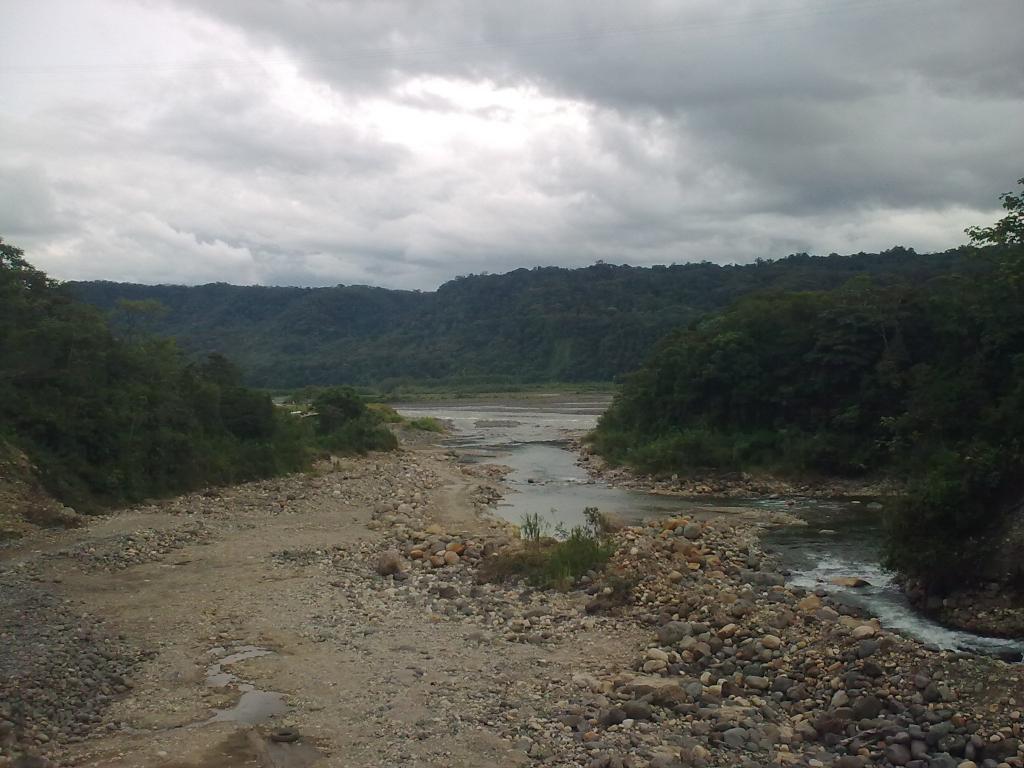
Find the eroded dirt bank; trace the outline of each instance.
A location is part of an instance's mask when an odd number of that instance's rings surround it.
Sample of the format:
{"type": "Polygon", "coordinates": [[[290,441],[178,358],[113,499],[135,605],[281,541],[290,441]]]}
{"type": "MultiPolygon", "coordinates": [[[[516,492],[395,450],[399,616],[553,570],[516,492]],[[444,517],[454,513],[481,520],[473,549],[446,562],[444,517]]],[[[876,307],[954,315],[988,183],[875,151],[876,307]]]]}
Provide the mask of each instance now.
{"type": "Polygon", "coordinates": [[[536,766],[831,765],[1020,765],[1022,669],[996,660],[932,652],[825,598],[789,589],[756,545],[760,518],[697,521],[675,520],[620,532],[611,581],[566,594],[476,583],[476,563],[509,543],[511,533],[484,510],[500,489],[497,471],[457,466],[444,452],[430,447],[337,463],[316,473],[190,496],[112,516],[81,530],[37,537],[2,553],[0,583],[6,598],[0,611],[0,738],[6,756],[29,751],[62,765],[185,768],[224,766],[536,766]]]}

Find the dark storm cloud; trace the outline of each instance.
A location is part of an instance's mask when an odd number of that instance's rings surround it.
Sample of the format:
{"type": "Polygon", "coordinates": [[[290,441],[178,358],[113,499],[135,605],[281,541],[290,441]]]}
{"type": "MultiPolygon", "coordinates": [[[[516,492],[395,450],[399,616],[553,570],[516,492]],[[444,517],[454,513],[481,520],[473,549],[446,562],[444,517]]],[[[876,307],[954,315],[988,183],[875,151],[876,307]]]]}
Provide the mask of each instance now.
{"type": "Polygon", "coordinates": [[[319,284],[358,282],[428,288],[456,274],[547,264],[581,265],[597,259],[644,264],[688,260],[744,261],[802,250],[824,252],[881,249],[898,243],[924,250],[956,246],[966,225],[991,220],[998,195],[1023,174],[1019,126],[1024,122],[1024,58],[1019,45],[1024,6],[1016,0],[710,2],[567,0],[562,2],[275,0],[42,0],[37,10],[24,10],[1,64],[59,62],[51,71],[0,74],[0,137],[8,150],[0,165],[0,234],[20,237],[58,277],[319,284]]]}
{"type": "Polygon", "coordinates": [[[629,113],[654,110],[690,127],[711,161],[728,162],[760,185],[787,212],[848,204],[932,206],[962,202],[980,206],[991,200],[993,186],[1007,181],[1000,167],[1022,143],[999,126],[1020,124],[1024,61],[1017,32],[1024,26],[1024,4],[1010,0],[979,4],[946,0],[904,3],[868,1],[761,3],[679,3],[541,2],[337,2],[294,5],[285,11],[269,0],[204,1],[194,5],[295,53],[310,71],[342,88],[377,87],[400,75],[431,74],[541,83],[565,95],[629,113]],[[976,141],[980,125],[987,141],[976,141]]]}

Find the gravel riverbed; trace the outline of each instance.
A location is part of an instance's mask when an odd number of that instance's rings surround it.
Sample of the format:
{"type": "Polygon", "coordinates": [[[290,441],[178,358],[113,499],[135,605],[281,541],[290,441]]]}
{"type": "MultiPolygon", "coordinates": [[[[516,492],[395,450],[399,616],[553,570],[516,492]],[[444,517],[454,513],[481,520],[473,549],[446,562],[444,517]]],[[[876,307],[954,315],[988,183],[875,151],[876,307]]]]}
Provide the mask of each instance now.
{"type": "Polygon", "coordinates": [[[447,453],[427,446],[394,454],[338,461],[309,474],[191,495],[109,516],[81,530],[46,537],[6,552],[1,564],[0,765],[202,768],[241,766],[569,766],[659,768],[690,766],[803,766],[1020,767],[1024,668],[997,659],[927,649],[831,596],[791,588],[758,543],[762,527],[780,522],[769,512],[759,521],[668,519],[615,532],[616,552],[607,569],[567,592],[538,590],[521,583],[480,583],[480,563],[518,544],[515,530],[487,512],[502,491],[500,466],[459,466],[447,453]],[[211,660],[237,647],[262,651],[232,667],[232,674],[256,690],[279,692],[286,710],[252,722],[210,721],[241,695],[236,683],[214,690],[205,681],[211,660]],[[295,745],[275,743],[284,733],[295,745]]]}

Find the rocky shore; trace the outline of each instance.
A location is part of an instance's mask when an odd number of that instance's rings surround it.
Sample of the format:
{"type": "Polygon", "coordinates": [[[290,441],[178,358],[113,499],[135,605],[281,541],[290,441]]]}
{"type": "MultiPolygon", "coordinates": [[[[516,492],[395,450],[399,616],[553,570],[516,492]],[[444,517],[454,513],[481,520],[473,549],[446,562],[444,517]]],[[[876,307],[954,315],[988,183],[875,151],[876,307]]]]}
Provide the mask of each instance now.
{"type": "Polygon", "coordinates": [[[568,440],[570,447],[579,457],[578,462],[592,478],[613,486],[658,494],[682,496],[750,498],[774,496],[798,496],[816,498],[862,497],[873,498],[886,497],[899,491],[899,485],[891,479],[866,480],[846,480],[834,478],[811,482],[790,481],[767,475],[759,475],[743,472],[717,472],[691,476],[672,475],[667,477],[657,477],[638,473],[626,467],[611,466],[600,456],[592,451],[581,435],[571,435],[568,440]]]}
{"type": "MultiPolygon", "coordinates": [[[[630,636],[639,630],[648,634],[630,665],[610,669],[581,658],[578,670],[541,715],[504,732],[539,765],[636,766],[868,766],[1022,766],[1020,705],[1024,704],[1024,668],[989,658],[929,650],[914,641],[885,631],[878,621],[821,595],[786,587],[783,577],[760,551],[756,531],[721,521],[698,523],[684,518],[660,521],[617,534],[618,551],[607,572],[583,591],[590,597],[582,608],[569,597],[553,594],[543,599],[545,610],[519,613],[514,599],[505,603],[511,626],[498,639],[521,643],[524,629],[529,642],[568,641],[596,614],[602,631],[630,636]],[[604,616],[612,581],[632,584],[629,595],[604,616]]],[[[440,596],[440,609],[464,621],[480,617],[472,596],[492,595],[463,574],[442,574],[446,566],[421,559],[418,534],[410,539],[401,522],[392,522],[409,558],[389,579],[399,578],[403,595],[416,590],[440,596]]],[[[451,552],[441,538],[427,547],[451,552]]]]}
{"type": "MultiPolygon", "coordinates": [[[[611,467],[599,456],[593,453],[579,435],[573,435],[569,442],[579,457],[578,463],[596,480],[615,486],[656,494],[685,497],[760,498],[869,498],[866,508],[882,508],[882,500],[899,492],[900,486],[891,480],[869,481],[831,479],[813,483],[788,481],[768,476],[756,476],[741,472],[712,474],[702,477],[655,477],[639,474],[626,467],[611,467]]],[[[922,613],[947,627],[983,635],[1010,638],[1024,638],[1024,595],[1003,573],[978,587],[964,587],[942,595],[935,594],[913,579],[904,581],[904,591],[913,606],[922,613]]],[[[993,541],[990,548],[992,556],[1010,557],[1011,565],[1016,569],[1015,556],[1020,550],[1020,544],[1000,541],[1005,536],[993,541]]],[[[1024,533],[1016,532],[1016,538],[1024,541],[1024,533]]],[[[1024,518],[1020,525],[1024,532],[1024,518]]]]}
{"type": "Polygon", "coordinates": [[[979,588],[959,589],[945,595],[932,595],[919,583],[909,580],[903,588],[914,608],[944,625],[979,634],[998,637],[1017,638],[1024,637],[1024,597],[1016,587],[998,582],[992,582],[979,588]]]}
{"type": "Polygon", "coordinates": [[[49,534],[5,553],[0,563],[0,636],[7,651],[0,660],[0,765],[129,768],[231,768],[235,766],[490,766],[680,768],[687,766],[877,766],[1014,768],[1024,765],[1021,749],[1024,667],[990,658],[930,650],[826,595],[790,588],[774,562],[761,551],[757,525],[733,518],[660,520],[614,533],[615,554],[604,573],[591,572],[570,592],[539,590],[522,583],[486,583],[480,565],[520,544],[515,530],[488,511],[502,491],[500,467],[458,464],[442,451],[423,446],[413,451],[334,462],[313,473],[187,496],[113,515],[80,530],[49,534]],[[257,716],[243,714],[244,685],[284,705],[257,716]],[[239,656],[227,681],[212,685],[208,672],[239,656]]]}

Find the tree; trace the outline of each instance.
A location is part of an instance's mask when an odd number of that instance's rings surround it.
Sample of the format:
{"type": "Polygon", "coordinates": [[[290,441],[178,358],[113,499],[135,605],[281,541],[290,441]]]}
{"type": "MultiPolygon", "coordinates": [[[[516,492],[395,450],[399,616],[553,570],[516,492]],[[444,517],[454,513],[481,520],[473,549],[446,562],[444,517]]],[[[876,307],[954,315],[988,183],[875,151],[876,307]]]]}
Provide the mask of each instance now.
{"type": "Polygon", "coordinates": [[[317,426],[317,433],[321,435],[329,435],[335,432],[349,422],[364,416],[368,412],[365,403],[355,390],[349,387],[332,387],[321,392],[312,402],[313,409],[316,414],[317,426]]]}
{"type": "MultiPolygon", "coordinates": [[[[1024,194],[1015,194],[1008,192],[1000,195],[1003,207],[1007,214],[993,225],[988,227],[980,227],[976,226],[968,227],[965,231],[968,235],[972,244],[977,246],[984,245],[1024,245],[1024,194]]],[[[1024,186],[1024,178],[1020,178],[1017,183],[1024,186]]]]}

